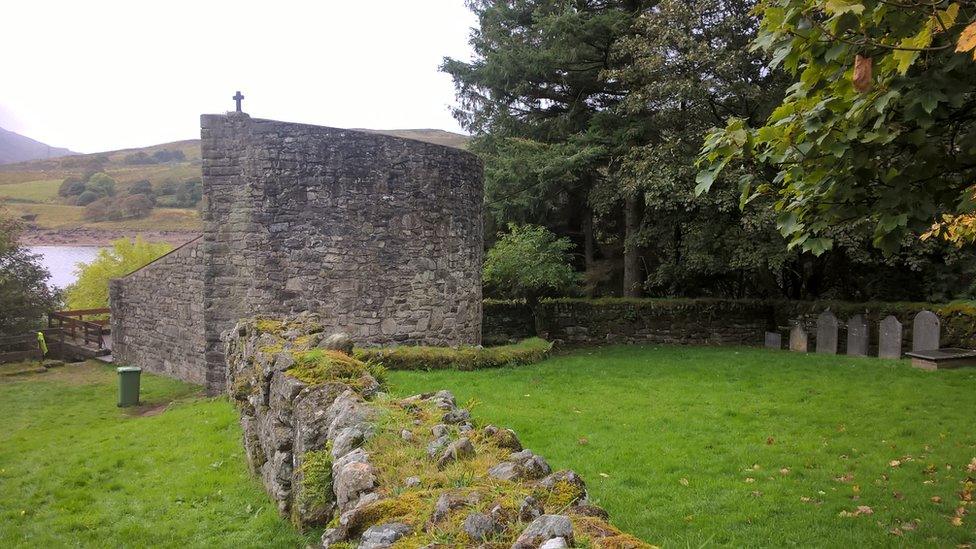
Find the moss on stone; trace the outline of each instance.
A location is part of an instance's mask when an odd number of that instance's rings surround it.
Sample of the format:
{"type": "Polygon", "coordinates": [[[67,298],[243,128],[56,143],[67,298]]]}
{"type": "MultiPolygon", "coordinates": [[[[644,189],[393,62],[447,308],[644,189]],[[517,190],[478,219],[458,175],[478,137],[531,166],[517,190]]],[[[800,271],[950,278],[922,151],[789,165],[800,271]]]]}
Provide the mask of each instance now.
{"type": "Polygon", "coordinates": [[[288,375],[311,385],[317,385],[329,382],[339,382],[347,384],[356,389],[364,388],[365,378],[369,373],[367,365],[361,361],[336,351],[316,349],[311,351],[294,353],[296,364],[286,371],[288,375]]]}
{"type": "Polygon", "coordinates": [[[255,321],[255,328],[262,333],[280,334],[284,326],[284,322],[280,320],[265,318],[257,318],[255,321]]]}
{"type": "Polygon", "coordinates": [[[509,366],[518,366],[530,364],[543,360],[551,350],[551,344],[539,338],[531,338],[517,344],[484,348],[467,346],[457,347],[405,346],[387,348],[378,348],[356,349],[354,353],[357,358],[378,363],[391,370],[420,370],[455,369],[464,371],[509,366]]]}
{"type": "Polygon", "coordinates": [[[330,448],[303,453],[302,462],[299,470],[301,474],[301,484],[297,504],[292,507],[292,522],[300,528],[305,526],[300,511],[305,513],[306,517],[320,515],[330,508],[333,499],[332,492],[332,458],[330,448]]]}
{"type": "Polygon", "coordinates": [[[582,500],[585,495],[584,490],[577,485],[564,480],[560,480],[555,483],[551,490],[543,490],[535,495],[538,500],[542,502],[547,513],[560,513],[575,503],[582,500]]]}

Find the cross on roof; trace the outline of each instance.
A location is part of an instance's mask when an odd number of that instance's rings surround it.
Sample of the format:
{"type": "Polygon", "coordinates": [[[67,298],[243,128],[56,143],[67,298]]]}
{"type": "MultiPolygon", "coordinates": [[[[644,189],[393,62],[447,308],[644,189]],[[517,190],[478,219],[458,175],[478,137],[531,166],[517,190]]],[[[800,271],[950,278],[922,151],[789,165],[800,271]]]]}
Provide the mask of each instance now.
{"type": "Polygon", "coordinates": [[[241,103],[244,98],[240,91],[237,91],[235,95],[235,96],[231,98],[234,99],[236,103],[236,112],[242,112],[241,105],[241,103]]]}

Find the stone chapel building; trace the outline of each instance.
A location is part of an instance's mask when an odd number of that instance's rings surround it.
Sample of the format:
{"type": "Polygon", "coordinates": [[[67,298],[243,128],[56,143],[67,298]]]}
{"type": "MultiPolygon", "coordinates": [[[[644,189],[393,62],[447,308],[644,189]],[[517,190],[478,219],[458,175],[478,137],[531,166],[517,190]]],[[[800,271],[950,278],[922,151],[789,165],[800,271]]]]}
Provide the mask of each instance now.
{"type": "Polygon", "coordinates": [[[417,344],[444,345],[479,344],[481,336],[481,296],[483,167],[475,155],[459,149],[374,133],[256,119],[241,112],[201,116],[204,234],[141,269],[110,283],[114,360],[207,386],[208,393],[222,392],[225,380],[222,334],[240,318],[257,315],[280,315],[304,311],[318,312],[329,329],[349,333],[358,345],[417,344]]]}

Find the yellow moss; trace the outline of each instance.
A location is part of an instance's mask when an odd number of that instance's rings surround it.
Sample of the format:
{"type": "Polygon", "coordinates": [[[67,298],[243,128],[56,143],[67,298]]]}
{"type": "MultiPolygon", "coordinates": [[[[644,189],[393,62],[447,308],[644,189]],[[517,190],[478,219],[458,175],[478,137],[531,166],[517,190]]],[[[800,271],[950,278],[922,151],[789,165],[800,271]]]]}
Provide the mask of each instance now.
{"type": "Polygon", "coordinates": [[[363,362],[337,351],[316,349],[311,351],[294,353],[296,364],[285,373],[306,383],[315,385],[330,382],[343,382],[354,388],[363,388],[368,370],[363,362]]]}
{"type": "Polygon", "coordinates": [[[255,327],[259,332],[266,333],[277,334],[281,332],[284,326],[283,321],[266,318],[259,318],[255,320],[255,327]]]}
{"type": "Polygon", "coordinates": [[[558,513],[564,510],[574,503],[580,500],[584,495],[584,491],[578,486],[564,480],[560,480],[554,484],[551,490],[541,490],[534,496],[541,501],[546,511],[553,513],[558,513]]]}
{"type": "Polygon", "coordinates": [[[588,538],[593,546],[605,549],[657,549],[657,547],[628,534],[622,532],[602,519],[596,517],[580,516],[571,516],[575,531],[579,536],[588,538]]]}
{"type": "Polygon", "coordinates": [[[259,349],[260,352],[270,355],[275,355],[283,351],[284,347],[281,342],[271,345],[264,346],[259,349]]]}

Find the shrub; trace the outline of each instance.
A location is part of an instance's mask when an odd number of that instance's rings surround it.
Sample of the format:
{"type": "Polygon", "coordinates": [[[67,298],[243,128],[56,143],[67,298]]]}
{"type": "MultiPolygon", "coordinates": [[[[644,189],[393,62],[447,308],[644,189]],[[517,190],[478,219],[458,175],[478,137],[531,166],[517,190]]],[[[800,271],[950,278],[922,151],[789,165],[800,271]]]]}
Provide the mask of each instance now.
{"type": "Polygon", "coordinates": [[[133,241],[124,238],[114,241],[111,248],[101,250],[96,258],[89,263],[78,263],[76,270],[78,277],[77,281],[66,289],[66,301],[69,309],[79,309],[102,308],[108,306],[108,280],[122,277],[144,266],[172,250],[172,246],[166,242],[156,243],[147,242],[138,237],[133,241]]]}
{"type": "Polygon", "coordinates": [[[6,217],[4,212],[0,209],[0,312],[0,336],[20,335],[28,330],[40,327],[44,313],[54,310],[59,302],[59,293],[47,284],[51,274],[40,262],[41,257],[17,243],[21,228],[20,223],[6,217]]]}
{"type": "Polygon", "coordinates": [[[489,368],[521,366],[539,362],[547,356],[552,347],[550,343],[539,338],[531,338],[516,344],[494,347],[456,347],[406,346],[383,348],[374,348],[356,349],[353,354],[361,360],[377,363],[390,370],[427,370],[450,369],[465,371],[489,368]]]}
{"type": "Polygon", "coordinates": [[[121,213],[115,200],[110,197],[103,197],[87,205],[84,212],[85,219],[91,221],[108,221],[121,219],[121,213]]]}
{"type": "Polygon", "coordinates": [[[134,194],[117,200],[116,206],[122,219],[128,219],[145,217],[152,211],[153,203],[151,199],[143,194],[134,194]]]}
{"type": "Polygon", "coordinates": [[[85,190],[84,192],[80,194],[75,202],[76,205],[81,206],[86,206],[100,199],[102,197],[97,193],[89,190],[85,190]]]}
{"type": "Polygon", "coordinates": [[[85,190],[85,183],[76,177],[69,177],[64,180],[58,190],[58,195],[62,197],[77,196],[82,194],[85,190]]]}
{"type": "Polygon", "coordinates": [[[487,252],[483,272],[483,279],[486,289],[497,296],[509,299],[525,299],[532,307],[543,297],[573,293],[581,281],[580,275],[571,267],[569,253],[573,245],[568,239],[558,238],[546,228],[532,225],[509,225],[509,233],[500,236],[499,241],[487,252]]]}
{"type": "Polygon", "coordinates": [[[96,193],[100,196],[114,196],[116,181],[105,173],[98,172],[90,177],[86,185],[86,189],[96,193]]]}
{"type": "Polygon", "coordinates": [[[153,190],[150,181],[146,180],[142,180],[136,182],[132,184],[128,191],[128,194],[133,195],[142,194],[151,197],[153,194],[153,190]]]}
{"type": "Polygon", "coordinates": [[[155,158],[150,156],[144,152],[140,151],[125,156],[123,162],[128,165],[138,165],[155,164],[159,161],[155,158]]]}

